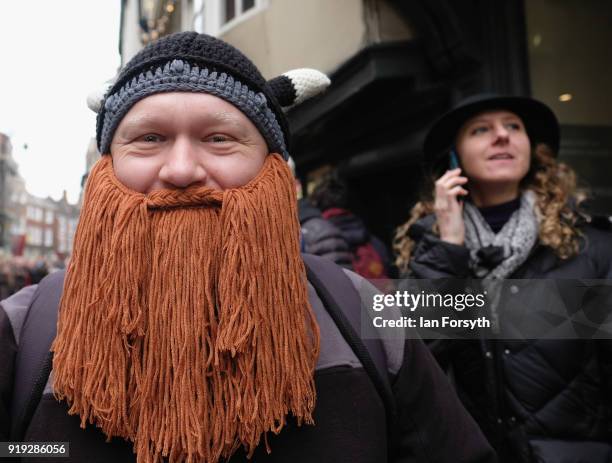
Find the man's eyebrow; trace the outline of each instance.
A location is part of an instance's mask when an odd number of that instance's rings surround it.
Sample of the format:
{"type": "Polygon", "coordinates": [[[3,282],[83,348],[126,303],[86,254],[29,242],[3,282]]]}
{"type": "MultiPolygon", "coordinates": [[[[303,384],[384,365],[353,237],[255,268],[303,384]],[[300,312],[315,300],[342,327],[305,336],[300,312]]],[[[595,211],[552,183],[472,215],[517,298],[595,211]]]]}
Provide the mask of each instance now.
{"type": "Polygon", "coordinates": [[[244,128],[244,124],[235,114],[225,111],[217,111],[219,112],[212,113],[209,117],[214,120],[223,123],[228,123],[237,127],[238,128],[244,128]]]}
{"type": "Polygon", "coordinates": [[[140,114],[128,116],[127,114],[125,118],[122,125],[121,123],[123,129],[130,129],[135,128],[142,125],[154,124],[158,122],[158,118],[156,114],[151,112],[140,114]]]}
{"type": "MultiPolygon", "coordinates": [[[[160,124],[164,123],[163,116],[159,116],[156,112],[148,112],[141,114],[135,114],[130,116],[126,116],[122,125],[122,130],[132,130],[144,126],[160,124]]],[[[245,130],[245,125],[243,121],[233,113],[225,111],[216,111],[218,112],[208,113],[201,117],[201,121],[210,124],[229,124],[236,128],[236,129],[245,130]]]]}

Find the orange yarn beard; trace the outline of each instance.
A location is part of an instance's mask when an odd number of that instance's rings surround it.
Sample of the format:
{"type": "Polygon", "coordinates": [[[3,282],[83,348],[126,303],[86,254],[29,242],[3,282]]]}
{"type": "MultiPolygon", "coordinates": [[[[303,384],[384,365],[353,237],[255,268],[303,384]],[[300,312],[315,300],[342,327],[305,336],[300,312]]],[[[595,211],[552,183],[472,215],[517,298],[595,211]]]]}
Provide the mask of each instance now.
{"type": "Polygon", "coordinates": [[[319,330],[308,300],[306,275],[299,249],[299,228],[292,174],[279,155],[270,155],[256,178],[241,188],[219,191],[201,187],[141,194],[127,189],[115,177],[110,156],[103,156],[93,169],[88,183],[60,307],[57,336],[53,344],[53,383],[56,399],[68,401],[70,414],[79,414],[82,428],[88,423],[96,424],[109,437],[120,436],[132,441],[138,462],[177,461],[217,462],[221,457],[228,458],[242,445],[250,456],[267,431],[280,432],[290,412],[299,423],[311,424],[315,401],[314,370],[319,350],[319,330]]]}

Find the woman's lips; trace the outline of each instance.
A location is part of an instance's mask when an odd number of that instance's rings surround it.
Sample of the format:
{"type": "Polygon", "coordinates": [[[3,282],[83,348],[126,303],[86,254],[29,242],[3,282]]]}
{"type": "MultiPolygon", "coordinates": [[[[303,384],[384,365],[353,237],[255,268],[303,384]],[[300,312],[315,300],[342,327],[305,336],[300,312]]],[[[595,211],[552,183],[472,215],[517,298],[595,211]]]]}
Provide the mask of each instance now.
{"type": "Polygon", "coordinates": [[[490,156],[489,156],[487,160],[492,161],[509,161],[514,159],[514,155],[513,157],[510,153],[496,153],[490,156]]]}

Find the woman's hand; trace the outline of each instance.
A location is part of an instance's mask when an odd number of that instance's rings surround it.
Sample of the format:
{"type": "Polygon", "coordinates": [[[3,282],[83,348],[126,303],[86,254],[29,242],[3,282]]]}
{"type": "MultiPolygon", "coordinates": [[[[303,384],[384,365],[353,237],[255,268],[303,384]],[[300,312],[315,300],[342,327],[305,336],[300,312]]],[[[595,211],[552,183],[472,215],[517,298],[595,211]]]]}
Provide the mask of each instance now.
{"type": "Polygon", "coordinates": [[[468,191],[462,187],[468,180],[466,177],[460,176],[461,170],[462,169],[458,168],[448,171],[435,182],[435,191],[434,210],[439,229],[441,240],[458,245],[464,245],[465,230],[462,213],[463,209],[463,203],[458,200],[459,195],[464,196],[468,194],[468,191]]]}

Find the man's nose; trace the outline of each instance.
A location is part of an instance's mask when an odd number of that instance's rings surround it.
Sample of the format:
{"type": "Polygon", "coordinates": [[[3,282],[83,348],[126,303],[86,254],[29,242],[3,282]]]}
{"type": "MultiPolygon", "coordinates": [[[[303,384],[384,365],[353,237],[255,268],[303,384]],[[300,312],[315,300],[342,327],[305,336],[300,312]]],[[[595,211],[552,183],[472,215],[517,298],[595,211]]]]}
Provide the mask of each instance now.
{"type": "Polygon", "coordinates": [[[191,185],[196,184],[205,185],[207,178],[207,173],[200,158],[200,153],[190,140],[177,139],[168,150],[164,163],[159,172],[159,176],[160,180],[172,187],[179,188],[185,188],[191,185]]]}

